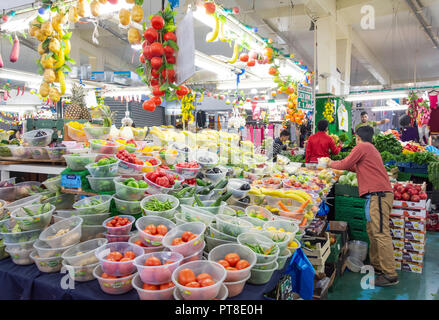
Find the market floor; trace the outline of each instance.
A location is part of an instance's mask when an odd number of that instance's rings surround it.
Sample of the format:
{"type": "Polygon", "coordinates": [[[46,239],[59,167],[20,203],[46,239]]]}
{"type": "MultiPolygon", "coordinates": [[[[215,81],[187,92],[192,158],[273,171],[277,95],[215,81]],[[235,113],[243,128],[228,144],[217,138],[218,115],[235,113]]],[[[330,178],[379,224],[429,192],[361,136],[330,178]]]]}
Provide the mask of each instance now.
{"type": "Polygon", "coordinates": [[[361,279],[365,274],[349,272],[347,269],[344,274],[338,281],[333,289],[335,289],[327,295],[329,300],[439,300],[439,232],[427,232],[427,239],[426,252],[423,273],[419,274],[403,271],[398,271],[399,275],[399,284],[393,287],[369,289],[365,290],[361,289],[360,283],[361,279]]]}

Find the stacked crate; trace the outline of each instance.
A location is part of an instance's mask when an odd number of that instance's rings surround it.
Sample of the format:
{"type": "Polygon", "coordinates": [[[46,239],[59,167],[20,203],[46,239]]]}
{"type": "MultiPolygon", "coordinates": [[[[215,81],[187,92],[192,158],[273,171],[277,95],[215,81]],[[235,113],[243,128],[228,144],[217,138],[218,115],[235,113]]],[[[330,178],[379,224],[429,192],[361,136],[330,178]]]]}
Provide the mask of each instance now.
{"type": "Polygon", "coordinates": [[[364,198],[336,195],[335,200],[335,220],[340,221],[346,221],[348,224],[350,232],[350,239],[355,240],[360,240],[369,243],[369,238],[366,229],[367,222],[365,212],[366,201],[364,198]]]}
{"type": "Polygon", "coordinates": [[[390,219],[390,225],[394,248],[394,253],[397,265],[397,270],[401,270],[418,273],[422,273],[424,260],[426,236],[427,199],[419,202],[415,202],[394,200],[393,207],[390,219]]]}

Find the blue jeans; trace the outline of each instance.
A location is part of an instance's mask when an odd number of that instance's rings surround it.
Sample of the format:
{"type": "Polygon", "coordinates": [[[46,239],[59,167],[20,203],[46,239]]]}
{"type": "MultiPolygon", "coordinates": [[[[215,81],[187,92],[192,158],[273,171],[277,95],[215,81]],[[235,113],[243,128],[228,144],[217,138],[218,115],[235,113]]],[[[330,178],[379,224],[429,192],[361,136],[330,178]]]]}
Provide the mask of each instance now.
{"type": "Polygon", "coordinates": [[[370,201],[371,195],[367,195],[365,196],[366,198],[365,215],[368,222],[372,221],[371,220],[370,215],[370,201]]]}

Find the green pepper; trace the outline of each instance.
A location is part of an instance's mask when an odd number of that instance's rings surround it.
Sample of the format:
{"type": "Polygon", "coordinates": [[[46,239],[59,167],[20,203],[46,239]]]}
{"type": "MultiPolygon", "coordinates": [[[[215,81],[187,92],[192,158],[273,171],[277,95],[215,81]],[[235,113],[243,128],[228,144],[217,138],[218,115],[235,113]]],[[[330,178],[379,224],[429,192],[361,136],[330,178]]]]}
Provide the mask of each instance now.
{"type": "Polygon", "coordinates": [[[196,180],[197,185],[200,186],[206,186],[206,182],[205,182],[202,180],[198,178],[196,180]]]}

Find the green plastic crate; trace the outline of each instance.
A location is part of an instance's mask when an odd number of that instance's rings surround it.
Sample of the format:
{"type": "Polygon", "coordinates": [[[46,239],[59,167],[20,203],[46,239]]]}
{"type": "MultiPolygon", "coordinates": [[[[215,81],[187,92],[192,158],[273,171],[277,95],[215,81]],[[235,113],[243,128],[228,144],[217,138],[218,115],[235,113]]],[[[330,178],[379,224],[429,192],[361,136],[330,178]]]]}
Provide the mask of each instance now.
{"type": "Polygon", "coordinates": [[[335,220],[340,221],[346,221],[354,219],[366,219],[365,214],[365,210],[364,208],[350,207],[337,207],[337,204],[335,207],[335,220]]]}
{"type": "Polygon", "coordinates": [[[359,198],[359,191],[358,187],[350,186],[351,185],[341,184],[337,183],[336,185],[335,183],[335,195],[338,196],[342,196],[359,198]]]}
{"type": "Polygon", "coordinates": [[[398,174],[397,182],[398,181],[409,181],[412,175],[411,173],[407,173],[399,171],[398,174]]]}
{"type": "Polygon", "coordinates": [[[350,232],[351,236],[351,240],[358,240],[366,242],[369,244],[369,237],[367,232],[363,231],[355,230],[351,230],[350,232]]]}
{"type": "Polygon", "coordinates": [[[351,207],[362,208],[364,209],[366,205],[366,199],[353,197],[337,196],[335,198],[335,207],[342,207],[349,208],[351,207]]]}
{"type": "Polygon", "coordinates": [[[348,220],[349,228],[350,228],[354,230],[359,230],[366,231],[367,220],[353,219],[349,221],[348,220]]]}

